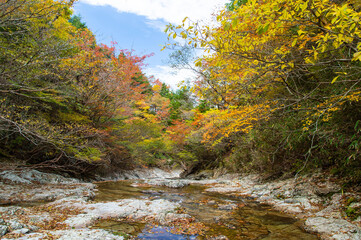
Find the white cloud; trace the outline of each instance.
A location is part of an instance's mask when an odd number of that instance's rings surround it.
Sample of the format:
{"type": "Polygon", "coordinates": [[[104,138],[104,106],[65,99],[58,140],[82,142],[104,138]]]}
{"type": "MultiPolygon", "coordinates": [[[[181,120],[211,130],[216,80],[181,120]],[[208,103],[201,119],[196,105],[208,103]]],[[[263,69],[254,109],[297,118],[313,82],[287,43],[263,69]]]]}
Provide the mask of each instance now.
{"type": "Polygon", "coordinates": [[[190,80],[190,81],[194,80],[198,77],[197,76],[192,70],[182,69],[180,70],[174,69],[168,66],[163,66],[159,65],[157,66],[152,68],[148,68],[144,69],[144,71],[148,76],[152,76],[152,75],[156,78],[170,86],[172,89],[176,89],[178,85],[181,81],[185,81],[190,80]]]}
{"type": "Polygon", "coordinates": [[[189,17],[192,21],[203,20],[211,20],[211,14],[215,12],[224,6],[230,0],[79,0],[82,2],[94,5],[109,5],[115,8],[121,12],[126,12],[144,16],[151,20],[161,20],[175,24],[180,24],[185,17],[189,17]]]}
{"type": "Polygon", "coordinates": [[[158,30],[162,32],[165,30],[165,25],[168,24],[161,20],[150,20],[146,21],[146,24],[150,27],[158,30]]]}

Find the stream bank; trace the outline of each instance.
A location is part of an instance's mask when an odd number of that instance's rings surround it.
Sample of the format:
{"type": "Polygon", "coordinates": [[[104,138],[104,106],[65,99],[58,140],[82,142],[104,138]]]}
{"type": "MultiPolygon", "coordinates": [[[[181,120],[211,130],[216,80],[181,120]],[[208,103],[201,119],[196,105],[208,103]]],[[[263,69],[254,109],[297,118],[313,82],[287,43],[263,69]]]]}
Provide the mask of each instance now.
{"type": "MultiPolygon", "coordinates": [[[[226,174],[215,179],[194,180],[190,179],[174,179],[180,172],[167,173],[159,169],[127,171],[106,180],[142,179],[125,182],[122,186],[108,186],[119,182],[110,182],[88,183],[54,174],[43,173],[33,170],[25,172],[15,172],[9,171],[0,173],[0,203],[4,206],[0,207],[0,235],[5,239],[124,239],[131,236],[123,233],[124,229],[115,234],[109,230],[109,222],[112,227],[112,221],[123,221],[127,228],[140,228],[135,222],[144,223],[143,230],[160,232],[168,230],[156,225],[168,226],[170,231],[174,231],[174,226],[178,225],[191,230],[188,234],[195,239],[201,235],[207,221],[197,221],[199,209],[221,213],[221,217],[212,220],[223,226],[228,224],[227,228],[240,228],[248,222],[238,218],[238,224],[232,224],[232,219],[224,220],[222,216],[242,210],[246,215],[250,213],[249,206],[255,209],[259,206],[263,206],[262,218],[271,206],[275,210],[289,214],[285,216],[273,217],[267,221],[291,220],[288,216],[304,220],[304,225],[300,227],[317,234],[322,239],[361,239],[360,219],[346,220],[344,215],[345,201],[353,200],[347,207],[361,208],[361,198],[355,193],[341,193],[340,187],[336,184],[324,179],[321,175],[305,176],[295,179],[280,180],[263,183],[257,175],[226,174]],[[187,196],[196,196],[197,191],[208,196],[204,201],[202,194],[198,200],[190,199],[187,207],[187,196]],[[197,211],[192,210],[191,202],[197,202],[197,211]],[[145,223],[152,223],[153,229],[145,229],[145,223]],[[212,199],[213,194],[217,194],[216,200],[212,199]],[[264,205],[255,205],[255,201],[264,205]],[[189,190],[193,188],[198,185],[197,189],[189,190]]],[[[214,233],[210,239],[231,239],[224,235],[214,233]]],[[[254,239],[276,239],[267,237],[266,225],[263,235],[257,235],[254,239]]],[[[144,231],[141,239],[149,239],[144,231]]],[[[312,239],[308,236],[303,238],[288,238],[291,239],[312,239]]],[[[272,216],[278,216],[274,212],[272,216]]],[[[183,233],[180,229],[178,233],[183,233]]]]}

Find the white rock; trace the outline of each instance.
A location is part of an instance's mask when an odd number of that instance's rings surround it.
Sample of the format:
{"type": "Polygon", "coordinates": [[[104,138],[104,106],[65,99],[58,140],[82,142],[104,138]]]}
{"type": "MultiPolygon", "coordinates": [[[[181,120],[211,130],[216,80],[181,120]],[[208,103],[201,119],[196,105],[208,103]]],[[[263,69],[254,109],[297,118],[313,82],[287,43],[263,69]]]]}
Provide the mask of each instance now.
{"type": "Polygon", "coordinates": [[[57,201],[52,204],[59,207],[72,207],[82,209],[86,213],[69,218],[64,222],[71,227],[78,228],[83,228],[92,224],[92,222],[98,219],[131,217],[135,219],[147,217],[153,217],[161,222],[166,222],[170,219],[166,218],[167,214],[172,213],[179,218],[185,217],[181,214],[176,214],[175,209],[181,206],[177,203],[172,202],[163,199],[151,200],[126,199],[113,202],[99,203],[95,203],[91,204],[87,203],[83,200],[68,199],[68,201],[57,201]]]}
{"type": "Polygon", "coordinates": [[[305,224],[307,229],[317,233],[327,235],[331,234],[332,235],[337,236],[337,239],[360,239],[360,235],[361,229],[358,227],[354,225],[343,219],[339,219],[319,217],[311,217],[306,220],[305,224]]]}
{"type": "Polygon", "coordinates": [[[12,231],[12,233],[19,234],[26,234],[30,232],[30,229],[26,228],[20,228],[22,229],[18,229],[14,231],[12,231]]]}
{"type": "MultiPolygon", "coordinates": [[[[49,235],[53,236],[57,236],[59,240],[123,240],[125,239],[121,236],[114,235],[104,230],[98,229],[91,229],[86,228],[82,229],[70,229],[66,230],[50,231],[45,231],[42,233],[31,233],[26,235],[22,237],[16,238],[18,240],[38,240],[46,238],[49,235]]],[[[10,239],[6,238],[3,240],[12,240],[14,239],[10,239]]]]}
{"type": "Polygon", "coordinates": [[[0,177],[5,180],[12,181],[10,182],[16,183],[31,184],[31,181],[28,180],[20,177],[12,172],[9,171],[5,171],[0,173],[0,177]]]}
{"type": "Polygon", "coordinates": [[[161,179],[168,178],[179,178],[180,173],[182,172],[181,170],[167,171],[157,168],[144,169],[142,168],[143,169],[138,169],[123,171],[117,173],[113,176],[104,178],[100,178],[100,180],[116,180],[137,179],[146,179],[163,178],[161,179]]]}
{"type": "Polygon", "coordinates": [[[295,204],[289,204],[282,202],[284,203],[280,203],[274,206],[275,209],[284,212],[294,214],[303,213],[303,210],[301,208],[299,203],[295,204]]]}
{"type": "Polygon", "coordinates": [[[211,187],[213,188],[209,188],[204,191],[211,192],[228,193],[235,192],[239,192],[243,190],[243,188],[241,187],[211,187]]]}
{"type": "Polygon", "coordinates": [[[24,225],[20,223],[16,220],[11,220],[7,223],[9,223],[11,229],[14,230],[21,229],[25,226],[24,225]]]}
{"type": "Polygon", "coordinates": [[[154,179],[146,181],[147,184],[159,186],[164,186],[172,188],[181,188],[190,185],[190,181],[188,180],[183,180],[185,179],[180,180],[162,179],[154,179]]]}
{"type": "Polygon", "coordinates": [[[0,178],[10,181],[14,183],[30,184],[34,182],[36,182],[44,184],[54,184],[63,183],[61,184],[70,183],[79,183],[80,181],[76,179],[72,178],[66,178],[60,175],[47,173],[43,173],[36,170],[28,169],[27,169],[23,171],[6,171],[0,172],[0,178]]]}
{"type": "MultiPolygon", "coordinates": [[[[45,238],[46,236],[45,234],[41,233],[29,233],[31,234],[26,234],[28,235],[21,237],[15,239],[17,240],[40,240],[45,238]]],[[[5,238],[2,240],[13,240],[13,238],[5,238]]]]}
{"type": "Polygon", "coordinates": [[[0,225],[0,237],[4,235],[8,232],[8,227],[4,225],[0,225]]]}

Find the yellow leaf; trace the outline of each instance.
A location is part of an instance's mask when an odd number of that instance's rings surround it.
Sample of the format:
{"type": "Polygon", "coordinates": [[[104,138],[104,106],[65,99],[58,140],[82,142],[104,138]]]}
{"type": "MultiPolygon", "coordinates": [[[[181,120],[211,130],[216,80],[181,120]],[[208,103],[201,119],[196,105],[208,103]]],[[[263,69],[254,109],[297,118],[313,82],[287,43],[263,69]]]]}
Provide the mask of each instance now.
{"type": "Polygon", "coordinates": [[[341,76],[337,76],[331,81],[331,85],[332,84],[341,76]]]}
{"type": "Polygon", "coordinates": [[[361,52],[357,52],[355,53],[354,53],[352,61],[356,61],[357,60],[361,61],[361,52]]]}
{"type": "Polygon", "coordinates": [[[195,63],[196,68],[197,67],[201,67],[202,65],[202,63],[201,58],[199,61],[198,59],[195,63]]]}

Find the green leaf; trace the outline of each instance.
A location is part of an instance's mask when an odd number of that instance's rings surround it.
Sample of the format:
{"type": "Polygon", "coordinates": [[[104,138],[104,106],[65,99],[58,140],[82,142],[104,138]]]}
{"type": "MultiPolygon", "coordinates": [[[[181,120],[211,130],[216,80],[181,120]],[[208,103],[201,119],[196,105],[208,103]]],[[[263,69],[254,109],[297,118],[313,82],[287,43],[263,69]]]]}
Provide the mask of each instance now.
{"type": "Polygon", "coordinates": [[[234,18],[232,21],[232,25],[235,26],[237,26],[239,22],[239,19],[238,18],[234,18]]]}
{"type": "Polygon", "coordinates": [[[266,32],[268,30],[269,26],[269,24],[265,24],[267,25],[262,26],[264,25],[259,26],[257,30],[258,35],[259,34],[262,34],[266,32]]]}
{"type": "Polygon", "coordinates": [[[226,22],[224,26],[224,30],[227,31],[230,29],[231,25],[229,22],[226,22]]]}

